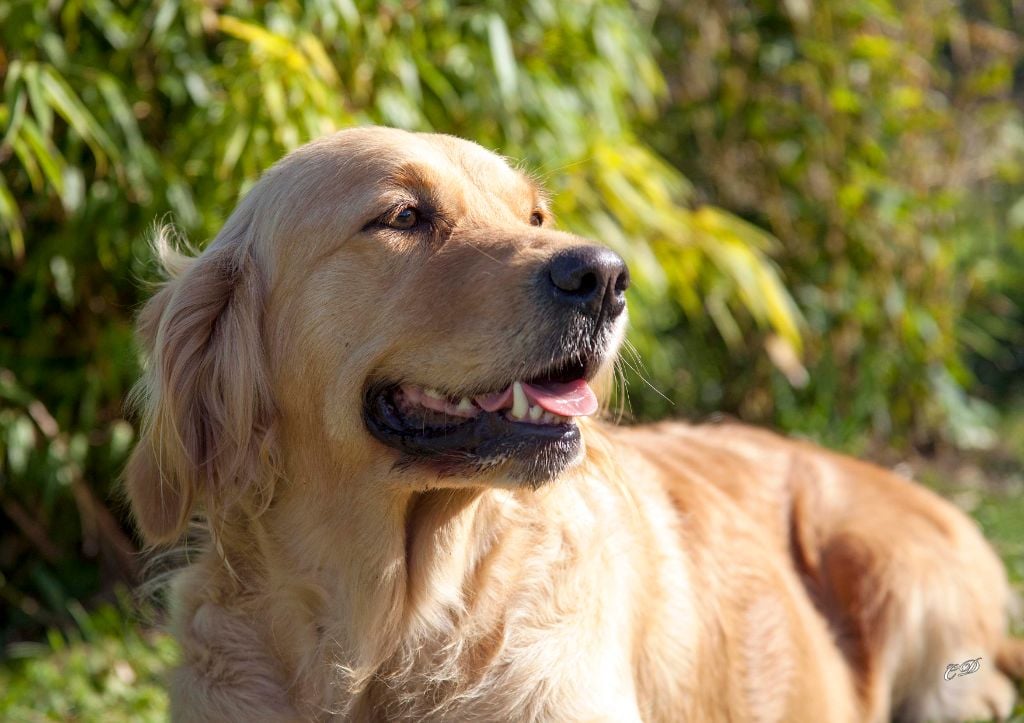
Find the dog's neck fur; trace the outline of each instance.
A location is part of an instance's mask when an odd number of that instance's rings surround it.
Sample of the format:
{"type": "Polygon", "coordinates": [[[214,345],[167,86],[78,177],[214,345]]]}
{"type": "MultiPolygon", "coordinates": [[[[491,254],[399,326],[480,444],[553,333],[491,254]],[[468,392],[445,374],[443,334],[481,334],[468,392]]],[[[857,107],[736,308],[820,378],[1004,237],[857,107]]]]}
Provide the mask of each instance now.
{"type": "MultiPolygon", "coordinates": [[[[574,705],[563,700],[500,700],[482,695],[495,689],[494,677],[551,675],[543,663],[518,654],[513,668],[502,651],[511,647],[522,652],[543,637],[546,650],[561,633],[560,620],[587,618],[587,629],[600,629],[609,595],[608,580],[623,591],[622,578],[642,573],[593,550],[612,550],[609,538],[628,533],[601,522],[612,510],[590,507],[593,517],[581,518],[581,486],[597,484],[586,472],[589,463],[540,490],[489,488],[403,490],[399,473],[391,479],[377,475],[337,482],[352,490],[343,507],[329,509],[325,502],[342,496],[324,494],[325,505],[311,510],[309,493],[330,480],[320,467],[314,480],[308,461],[297,465],[288,485],[305,487],[302,495],[283,495],[263,516],[247,524],[249,532],[224,546],[229,564],[236,545],[244,546],[246,559],[253,560],[253,529],[262,564],[231,573],[244,591],[255,632],[276,652],[291,700],[318,701],[318,710],[300,710],[303,717],[335,712],[355,717],[444,716],[453,700],[499,718],[514,706],[536,706],[539,713],[552,706],[574,705]],[[553,601],[557,601],[550,629],[522,628],[508,614],[553,601]],[[553,587],[555,567],[560,570],[560,587],[553,587]],[[324,551],[322,559],[310,559],[310,550],[324,551]],[[393,483],[391,494],[379,493],[393,483]]],[[[629,630],[608,628],[600,641],[564,640],[573,654],[598,653],[605,645],[629,646],[629,630]]],[[[633,685],[628,655],[616,659],[623,671],[607,671],[609,692],[633,685]]],[[[603,494],[589,497],[616,506],[627,501],[603,494]]],[[[629,601],[617,598],[609,609],[628,609],[629,601]]],[[[525,683],[502,688],[523,693],[532,687],[525,683]]],[[[226,568],[217,575],[224,582],[226,568]]]]}

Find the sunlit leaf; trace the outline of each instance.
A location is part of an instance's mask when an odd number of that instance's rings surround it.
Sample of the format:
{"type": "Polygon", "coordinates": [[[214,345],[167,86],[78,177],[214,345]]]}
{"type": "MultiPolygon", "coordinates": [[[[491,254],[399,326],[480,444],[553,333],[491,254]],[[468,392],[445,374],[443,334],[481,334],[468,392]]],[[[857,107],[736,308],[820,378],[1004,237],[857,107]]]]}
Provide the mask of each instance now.
{"type": "Polygon", "coordinates": [[[53,107],[86,142],[92,150],[102,173],[104,163],[107,158],[119,160],[120,152],[105,130],[85,107],[62,77],[52,68],[42,68],[39,72],[39,81],[45,93],[46,98],[53,107]]]}
{"type": "Polygon", "coordinates": [[[33,157],[38,163],[47,181],[51,184],[58,194],[63,193],[63,170],[66,163],[56,148],[44,138],[32,120],[26,118],[22,130],[22,136],[33,157]]]}
{"type": "Polygon", "coordinates": [[[516,62],[508,29],[501,17],[496,13],[490,15],[487,26],[491,57],[500,92],[506,103],[516,105],[517,75],[516,62]]]}
{"type": "Polygon", "coordinates": [[[220,31],[249,43],[257,51],[284,61],[291,71],[298,72],[308,72],[309,65],[302,53],[286,38],[271,32],[257,25],[229,15],[219,15],[217,21],[220,31]]]}
{"type": "Polygon", "coordinates": [[[11,256],[17,260],[23,258],[25,252],[24,237],[21,227],[22,218],[18,210],[17,204],[9,188],[2,175],[0,175],[0,223],[7,237],[11,256]]]}

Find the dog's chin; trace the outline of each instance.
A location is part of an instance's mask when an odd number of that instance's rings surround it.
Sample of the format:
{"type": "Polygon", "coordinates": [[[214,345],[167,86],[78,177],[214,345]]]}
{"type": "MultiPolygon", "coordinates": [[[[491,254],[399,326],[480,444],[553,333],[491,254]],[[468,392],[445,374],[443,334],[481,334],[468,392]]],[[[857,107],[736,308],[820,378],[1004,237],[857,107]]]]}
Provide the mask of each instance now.
{"type": "Polygon", "coordinates": [[[378,382],[368,385],[364,398],[363,420],[372,437],[397,451],[398,468],[428,468],[434,473],[438,482],[463,482],[537,487],[559,476],[582,459],[584,446],[578,420],[593,412],[597,402],[588,384],[600,367],[599,358],[574,355],[525,380],[496,382],[489,391],[471,390],[449,393],[408,383],[378,382]]]}

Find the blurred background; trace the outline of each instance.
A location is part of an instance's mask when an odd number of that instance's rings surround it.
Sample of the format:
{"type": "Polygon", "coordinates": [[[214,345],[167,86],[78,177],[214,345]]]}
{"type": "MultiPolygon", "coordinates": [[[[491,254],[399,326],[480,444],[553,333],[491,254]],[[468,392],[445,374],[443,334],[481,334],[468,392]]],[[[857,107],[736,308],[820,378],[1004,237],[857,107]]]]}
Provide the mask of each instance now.
{"type": "Polygon", "coordinates": [[[924,481],[974,515],[1001,552],[1017,585],[1024,573],[1024,0],[747,0],[525,0],[505,2],[314,0],[307,2],[0,0],[0,719],[159,720],[166,714],[160,677],[176,655],[170,640],[143,624],[130,595],[143,567],[117,482],[136,430],[124,400],[140,370],[131,321],[157,275],[146,240],[156,221],[172,222],[198,246],[210,238],[260,172],[292,148],[330,131],[366,122],[457,134],[499,151],[547,183],[560,225],[605,242],[627,257],[633,271],[631,348],[623,357],[629,389],[618,400],[629,420],[669,416],[700,420],[717,411],[875,459],[924,481]]]}

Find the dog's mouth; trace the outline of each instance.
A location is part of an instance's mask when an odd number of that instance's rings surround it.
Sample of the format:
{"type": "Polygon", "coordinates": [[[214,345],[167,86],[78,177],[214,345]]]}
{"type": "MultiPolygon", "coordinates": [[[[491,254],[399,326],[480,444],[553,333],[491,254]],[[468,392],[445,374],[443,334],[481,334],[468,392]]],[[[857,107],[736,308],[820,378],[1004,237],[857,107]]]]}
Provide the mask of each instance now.
{"type": "Polygon", "coordinates": [[[599,403],[589,383],[599,367],[597,359],[576,354],[531,376],[498,385],[488,391],[449,392],[411,383],[380,383],[369,386],[365,399],[364,418],[369,431],[382,442],[402,452],[401,464],[427,463],[443,474],[472,474],[507,463],[509,475],[517,481],[537,485],[555,476],[578,458],[582,444],[576,419],[596,413],[599,403]]]}

